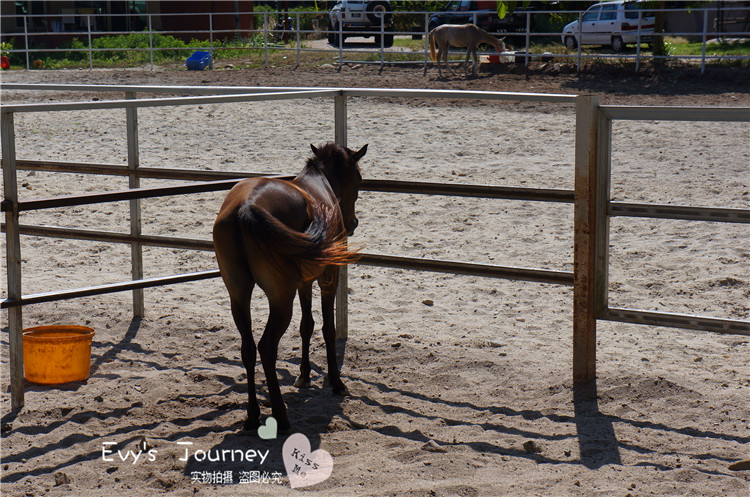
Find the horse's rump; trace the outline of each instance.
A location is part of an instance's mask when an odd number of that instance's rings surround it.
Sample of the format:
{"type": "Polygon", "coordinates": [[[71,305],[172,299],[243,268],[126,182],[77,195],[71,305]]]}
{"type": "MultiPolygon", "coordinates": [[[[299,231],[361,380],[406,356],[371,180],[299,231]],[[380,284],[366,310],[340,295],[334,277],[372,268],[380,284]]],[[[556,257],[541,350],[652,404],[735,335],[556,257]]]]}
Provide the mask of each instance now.
{"type": "Polygon", "coordinates": [[[429,34],[429,39],[430,55],[431,59],[433,62],[437,60],[436,56],[435,43],[435,30],[438,28],[434,28],[429,34]]]}

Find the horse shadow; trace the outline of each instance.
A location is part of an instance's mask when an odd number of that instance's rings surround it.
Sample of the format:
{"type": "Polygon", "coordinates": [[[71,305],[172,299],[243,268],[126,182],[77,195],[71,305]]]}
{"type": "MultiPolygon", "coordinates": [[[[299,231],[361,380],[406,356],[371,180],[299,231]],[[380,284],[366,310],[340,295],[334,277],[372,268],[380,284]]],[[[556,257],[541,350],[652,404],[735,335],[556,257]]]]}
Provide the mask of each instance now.
{"type": "MultiPolygon", "coordinates": [[[[349,422],[343,415],[342,405],[346,397],[334,395],[326,381],[318,379],[312,386],[304,388],[294,388],[283,393],[292,427],[287,433],[276,432],[274,438],[263,438],[259,430],[244,430],[241,420],[230,426],[224,426],[226,432],[220,441],[207,444],[200,440],[214,431],[207,428],[192,433],[193,441],[185,439],[176,442],[179,446],[179,462],[184,465],[183,474],[193,482],[220,485],[288,484],[283,478],[288,475],[283,455],[285,444],[291,435],[302,434],[308,439],[310,453],[319,449],[322,443],[323,434],[336,429],[340,422],[347,428],[349,422]]],[[[291,385],[296,378],[287,368],[279,368],[277,372],[281,385],[291,385]]],[[[339,368],[343,366],[346,341],[337,339],[339,368]]],[[[270,403],[264,389],[258,389],[258,401],[270,412],[270,403]]],[[[311,359],[311,371],[323,378],[325,369],[311,359]]],[[[271,426],[270,417],[263,416],[260,430],[271,426]]],[[[288,360],[291,365],[298,366],[299,359],[288,360]]],[[[235,406],[240,409],[245,406],[235,406]]]]}

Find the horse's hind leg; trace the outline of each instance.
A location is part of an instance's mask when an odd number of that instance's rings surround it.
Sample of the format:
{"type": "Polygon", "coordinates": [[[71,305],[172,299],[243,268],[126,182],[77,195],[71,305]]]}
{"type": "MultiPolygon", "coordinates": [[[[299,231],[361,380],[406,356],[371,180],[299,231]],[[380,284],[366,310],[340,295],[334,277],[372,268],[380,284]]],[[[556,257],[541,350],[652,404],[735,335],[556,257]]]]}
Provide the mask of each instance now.
{"type": "Polygon", "coordinates": [[[256,362],[256,346],[253,338],[250,303],[255,282],[247,262],[242,243],[238,243],[237,235],[235,229],[235,217],[227,216],[220,219],[214,226],[213,235],[216,255],[222,277],[230,297],[231,310],[234,321],[241,336],[241,357],[247,374],[248,396],[247,413],[248,417],[244,427],[248,431],[257,428],[260,424],[260,411],[257,401],[255,379],[254,375],[256,362]]]}
{"type": "Polygon", "coordinates": [[[438,47],[438,53],[437,51],[436,61],[439,73],[439,77],[441,78],[443,77],[441,65],[441,59],[443,55],[443,54],[442,50],[438,47]]]}
{"type": "Polygon", "coordinates": [[[314,322],[312,312],[312,283],[305,283],[298,291],[302,316],[300,326],[300,333],[302,341],[302,353],[300,365],[300,373],[293,386],[300,388],[309,387],[311,383],[310,378],[310,372],[311,370],[309,358],[310,342],[314,329],[314,322]]]}
{"type": "Polygon", "coordinates": [[[268,391],[271,403],[273,416],[277,422],[279,432],[287,432],[291,426],[287,418],[286,409],[281,393],[276,368],[279,341],[289,325],[291,320],[295,289],[293,288],[280,292],[266,293],[269,301],[269,317],[262,337],[258,344],[258,349],[265,374],[268,391]]]}
{"type": "Polygon", "coordinates": [[[335,395],[348,395],[348,389],[341,380],[337,357],[334,307],[339,271],[337,266],[329,266],[319,280],[321,291],[323,322],[323,334],[325,342],[328,367],[328,381],[335,395]]]}
{"type": "Polygon", "coordinates": [[[246,298],[238,298],[231,297],[231,309],[234,320],[241,336],[241,357],[247,373],[248,395],[248,401],[247,410],[248,416],[243,429],[247,430],[257,429],[260,425],[260,411],[257,401],[255,380],[254,376],[256,360],[256,346],[253,338],[251,326],[250,297],[249,291],[246,298]]]}
{"type": "Polygon", "coordinates": [[[450,72],[451,74],[456,75],[455,71],[454,71],[450,65],[448,60],[449,58],[449,51],[450,45],[449,45],[444,48],[444,58],[445,64],[447,68],[450,72]]]}

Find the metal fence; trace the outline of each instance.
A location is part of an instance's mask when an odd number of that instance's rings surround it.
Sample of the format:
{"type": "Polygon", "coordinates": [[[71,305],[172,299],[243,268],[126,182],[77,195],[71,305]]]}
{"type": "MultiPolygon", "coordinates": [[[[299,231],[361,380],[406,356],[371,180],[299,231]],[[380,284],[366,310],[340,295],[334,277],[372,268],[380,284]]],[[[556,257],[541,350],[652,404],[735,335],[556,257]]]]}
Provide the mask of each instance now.
{"type": "MultiPolygon", "coordinates": [[[[387,29],[381,17],[381,27],[374,26],[371,31],[344,33],[339,23],[338,30],[329,31],[328,12],[292,12],[291,27],[278,22],[284,13],[256,12],[189,13],[179,14],[87,14],[3,16],[14,21],[17,30],[2,33],[3,40],[13,40],[21,45],[6,51],[11,54],[24,54],[26,69],[31,69],[35,53],[86,53],[90,69],[94,67],[94,55],[100,52],[148,51],[151,69],[155,67],[154,54],[161,51],[185,50],[187,56],[192,50],[207,50],[213,54],[252,49],[263,53],[264,65],[269,66],[269,53],[281,51],[294,53],[297,66],[301,65],[303,54],[313,52],[329,54],[335,63],[423,64],[425,71],[429,64],[428,33],[432,12],[418,11],[409,12],[397,11],[390,13],[394,18],[411,19],[394,24],[407,27],[396,31],[387,29]],[[103,36],[123,35],[144,34],[148,36],[148,48],[96,48],[93,41],[103,36]],[[406,37],[424,39],[423,52],[392,52],[386,47],[385,34],[406,37]],[[193,17],[207,20],[205,29],[178,30],[158,28],[168,19],[178,19],[193,17]],[[169,35],[185,39],[206,40],[208,44],[177,47],[154,46],[154,35],[169,35]],[[254,29],[216,29],[217,20],[228,17],[239,20],[251,18],[262,25],[254,29]],[[128,30],[124,31],[98,29],[105,19],[126,18],[127,24],[144,25],[143,31],[128,30]],[[361,43],[345,43],[343,35],[373,37],[377,42],[368,47],[361,43]],[[336,43],[323,48],[312,48],[310,40],[326,39],[329,34],[337,35],[336,43]],[[62,48],[61,38],[70,41],[74,37],[85,38],[85,48],[62,48]],[[222,39],[254,39],[254,44],[246,46],[223,46],[222,39]],[[66,17],[77,30],[62,31],[49,26],[63,26],[66,17]],[[48,44],[59,46],[49,48],[48,44]]],[[[728,5],[722,6],[723,13],[729,13],[734,23],[708,22],[715,9],[711,7],[689,9],[663,9],[665,15],[686,13],[702,26],[695,31],[665,30],[663,36],[688,37],[702,40],[702,55],[653,55],[642,50],[640,23],[636,48],[617,53],[610,50],[582,49],[580,43],[574,52],[566,51],[562,43],[561,32],[538,31],[534,25],[547,26],[561,24],[550,19],[578,19],[580,29],[583,11],[528,11],[518,14],[526,17],[521,30],[509,32],[501,31],[492,33],[505,39],[515,50],[505,54],[508,60],[528,65],[535,60],[574,61],[579,69],[584,60],[611,59],[636,63],[636,72],[644,60],[676,60],[699,64],[703,73],[707,63],[718,61],[738,61],[750,59],[750,55],[712,55],[709,43],[713,39],[750,38],[746,20],[750,17],[750,7],[728,5]]],[[[476,22],[481,11],[464,12],[476,22]]]]}
{"type": "MultiPolygon", "coordinates": [[[[211,241],[141,234],[140,198],[228,190],[240,179],[260,174],[141,167],[138,153],[137,108],[326,97],[334,99],[334,141],[342,146],[347,144],[347,102],[350,97],[435,98],[533,101],[575,104],[575,190],[445,184],[368,179],[363,182],[363,190],[438,195],[448,195],[574,203],[574,272],[401,257],[379,254],[364,254],[359,264],[533,281],[574,286],[573,379],[583,383],[596,377],[596,323],[598,319],[750,335],[750,321],[736,320],[612,308],[607,305],[609,218],[613,216],[638,216],[743,223],[750,223],[750,209],[728,209],[612,202],[609,195],[611,122],[618,119],[750,122],[750,108],[621,107],[599,105],[598,97],[586,96],[440,90],[345,89],[330,88],[177,87],[2,84],[0,90],[124,91],[125,100],[0,105],[4,197],[0,208],[5,214],[8,296],[1,306],[8,309],[11,392],[13,410],[23,406],[22,307],[30,304],[132,290],[136,317],[144,314],[143,288],[217,277],[219,271],[215,270],[144,279],[140,250],[145,245],[212,251],[211,241]],[[65,163],[17,159],[14,116],[20,113],[101,109],[123,109],[127,131],[128,165],[65,163]],[[46,236],[131,244],[133,281],[32,295],[22,294],[20,235],[46,236]],[[131,201],[130,233],[20,225],[19,214],[23,211],[124,200],[131,201]],[[130,190],[19,201],[16,170],[21,169],[129,176],[130,190]],[[198,181],[192,184],[155,188],[139,188],[139,178],[164,178],[198,181]],[[138,93],[177,93],[197,96],[136,99],[138,93]]],[[[347,336],[347,273],[342,271],[336,301],[337,335],[347,336]]]]}

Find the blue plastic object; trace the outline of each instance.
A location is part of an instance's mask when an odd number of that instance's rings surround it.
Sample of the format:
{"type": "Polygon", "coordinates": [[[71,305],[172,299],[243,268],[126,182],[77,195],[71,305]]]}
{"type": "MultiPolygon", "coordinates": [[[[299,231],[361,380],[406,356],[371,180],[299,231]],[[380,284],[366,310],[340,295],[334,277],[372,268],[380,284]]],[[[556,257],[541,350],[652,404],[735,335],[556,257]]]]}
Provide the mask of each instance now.
{"type": "Polygon", "coordinates": [[[212,57],[210,52],[196,51],[186,60],[186,65],[188,70],[202,70],[208,67],[212,67],[212,57]]]}

